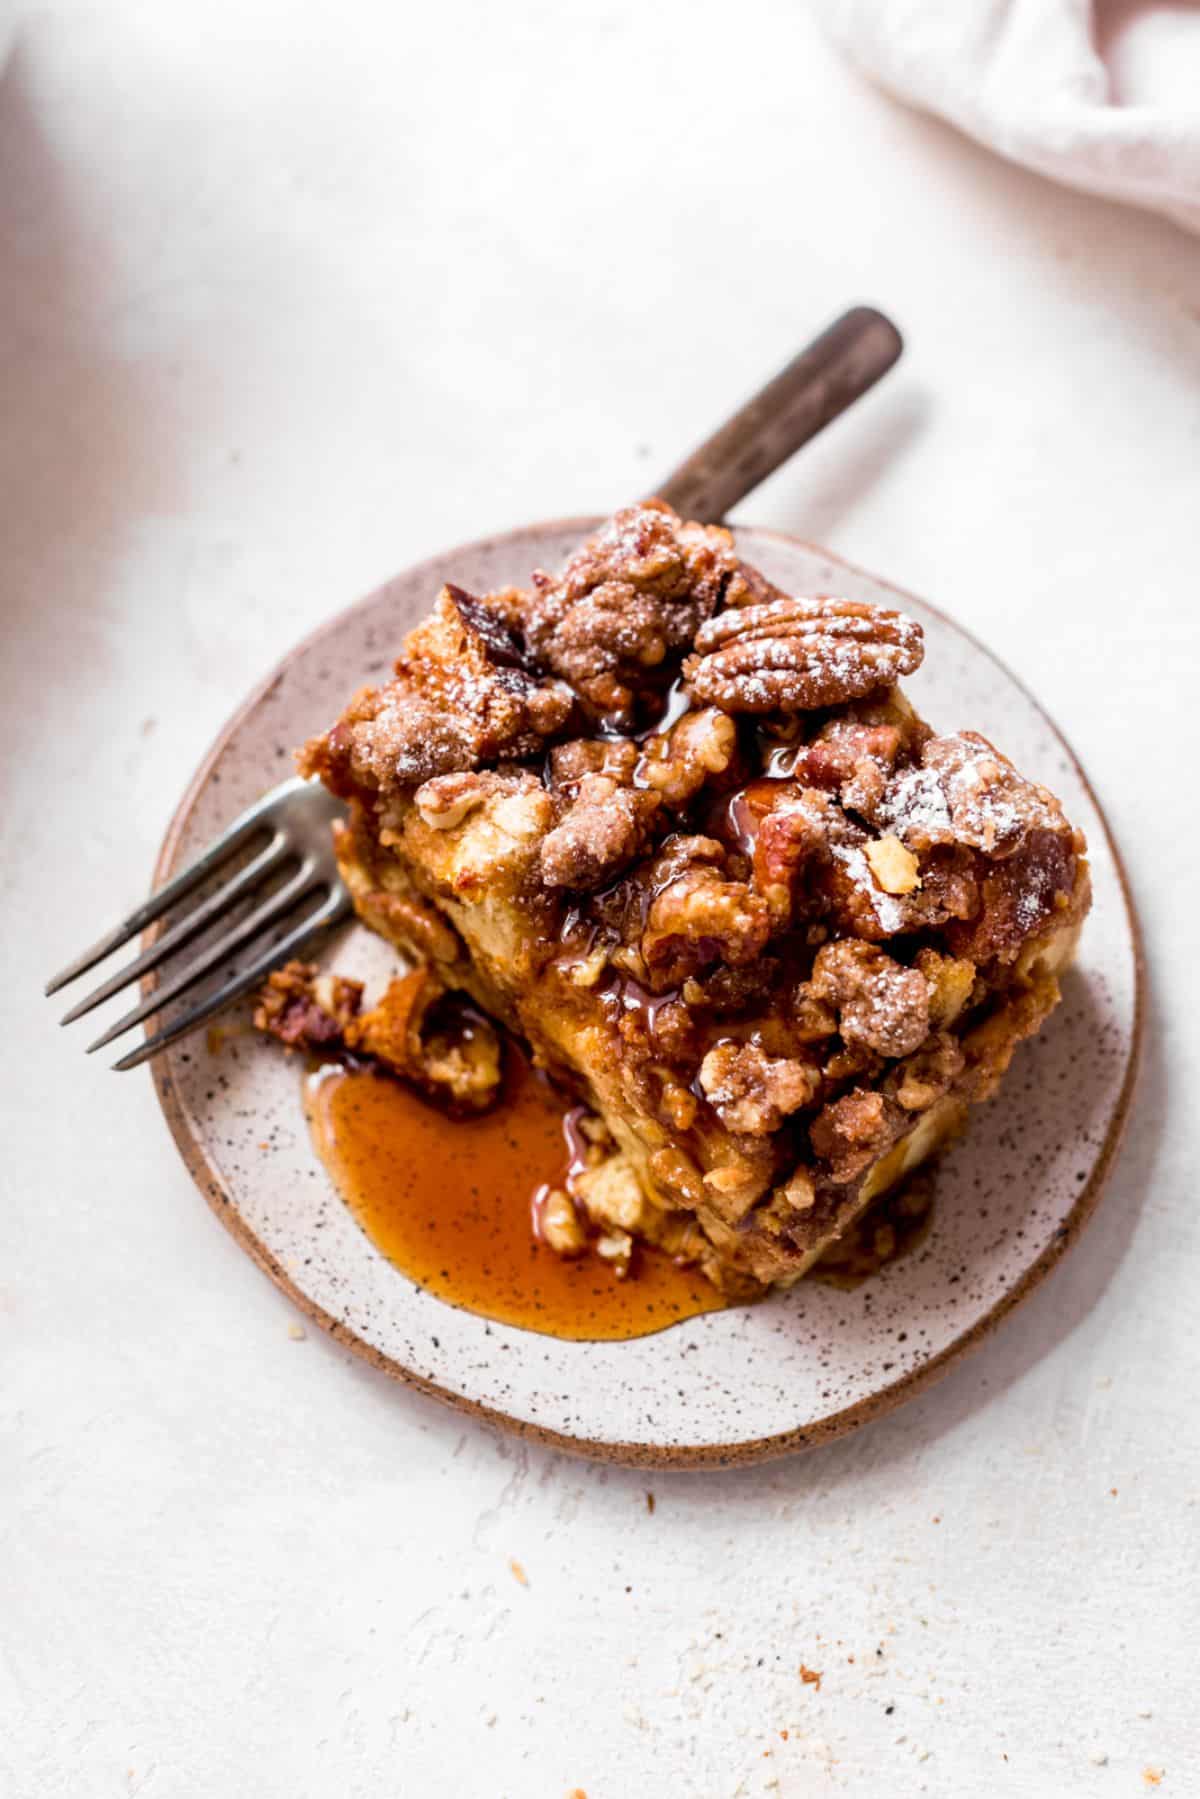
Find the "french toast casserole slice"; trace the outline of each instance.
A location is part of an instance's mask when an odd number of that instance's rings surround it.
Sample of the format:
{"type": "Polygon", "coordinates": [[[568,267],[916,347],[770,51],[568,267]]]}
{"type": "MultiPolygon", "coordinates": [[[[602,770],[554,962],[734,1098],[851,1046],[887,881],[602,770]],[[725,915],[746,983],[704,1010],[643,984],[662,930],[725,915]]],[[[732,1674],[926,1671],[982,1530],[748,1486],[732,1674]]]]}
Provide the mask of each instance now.
{"type": "Polygon", "coordinates": [[[996,1087],[1019,1041],[1037,1031],[1053,1007],[1090,898],[1084,842],[1053,797],[971,730],[940,737],[919,718],[898,685],[923,659],[921,627],[901,613],[832,597],[790,597],[740,561],[728,530],[682,521],[661,502],[619,511],[554,576],[535,572],[530,587],[476,596],[450,585],[404,642],[391,681],[357,693],[330,732],[307,743],[298,761],[351,806],[337,839],[338,860],[362,920],[423,966],[427,990],[461,992],[529,1045],[535,1059],[604,1122],[608,1150],[583,1177],[589,1213],[694,1261],[732,1297],[795,1281],[868,1204],[939,1146],[996,1087]]]}

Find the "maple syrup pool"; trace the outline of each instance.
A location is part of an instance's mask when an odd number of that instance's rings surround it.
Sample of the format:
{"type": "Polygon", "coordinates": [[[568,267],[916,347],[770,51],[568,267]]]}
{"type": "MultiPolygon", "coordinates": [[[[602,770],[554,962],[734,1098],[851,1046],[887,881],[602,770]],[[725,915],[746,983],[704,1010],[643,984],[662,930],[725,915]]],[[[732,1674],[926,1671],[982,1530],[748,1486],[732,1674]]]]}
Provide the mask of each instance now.
{"type": "Polygon", "coordinates": [[[652,1334],[699,1313],[720,1309],[724,1301],[702,1275],[641,1244],[628,1277],[620,1279],[593,1253],[567,1261],[534,1237],[530,1206],[539,1187],[563,1184],[571,1152],[563,1101],[518,1050],[509,1046],[503,1101],[483,1116],[454,1121],[397,1080],[365,1068],[328,1063],[312,1071],[305,1080],[305,1108],[316,1148],[344,1201],[379,1250],[420,1287],[465,1310],[527,1329],[574,1340],[626,1339],[652,1334]]]}

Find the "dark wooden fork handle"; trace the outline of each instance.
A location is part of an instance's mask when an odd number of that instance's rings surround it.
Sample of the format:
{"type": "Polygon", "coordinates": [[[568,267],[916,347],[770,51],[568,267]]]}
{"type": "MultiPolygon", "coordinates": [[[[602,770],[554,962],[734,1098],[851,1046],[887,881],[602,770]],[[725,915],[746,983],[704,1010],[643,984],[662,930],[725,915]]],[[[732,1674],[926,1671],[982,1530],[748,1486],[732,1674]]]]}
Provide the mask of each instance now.
{"type": "Polygon", "coordinates": [[[903,337],[887,317],[872,307],[857,307],[845,312],[698,448],[654,491],[684,517],[716,523],[776,468],[873,386],[895,363],[903,351],[903,337]]]}

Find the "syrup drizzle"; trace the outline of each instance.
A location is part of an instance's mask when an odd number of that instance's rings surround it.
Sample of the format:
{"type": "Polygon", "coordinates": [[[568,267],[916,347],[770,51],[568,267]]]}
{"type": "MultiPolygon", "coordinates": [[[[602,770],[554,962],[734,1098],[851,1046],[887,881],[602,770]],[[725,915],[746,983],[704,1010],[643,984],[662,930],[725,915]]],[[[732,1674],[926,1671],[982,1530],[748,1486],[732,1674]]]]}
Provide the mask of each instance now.
{"type": "Polygon", "coordinates": [[[538,1187],[564,1186],[571,1162],[583,1156],[577,1109],[565,1112],[562,1100],[515,1047],[508,1046],[505,1099],[489,1114],[454,1122],[398,1081],[364,1067],[325,1064],[305,1079],[305,1106],[316,1147],[348,1207],[376,1246],[418,1285],[460,1308],[541,1333],[577,1340],[626,1339],[655,1333],[692,1315],[721,1308],[721,1296],[696,1270],[679,1266],[663,1253],[639,1244],[631,1274],[622,1281],[593,1253],[567,1261],[534,1239],[530,1207],[538,1187]]]}

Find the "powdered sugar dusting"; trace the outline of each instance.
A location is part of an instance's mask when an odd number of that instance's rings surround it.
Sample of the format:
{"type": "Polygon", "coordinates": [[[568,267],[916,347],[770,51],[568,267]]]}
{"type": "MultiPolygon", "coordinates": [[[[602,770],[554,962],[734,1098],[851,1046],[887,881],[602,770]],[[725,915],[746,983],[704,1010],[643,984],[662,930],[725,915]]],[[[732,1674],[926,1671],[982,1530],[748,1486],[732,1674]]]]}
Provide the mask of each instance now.
{"type": "Polygon", "coordinates": [[[984,737],[969,731],[930,740],[922,751],[922,766],[902,774],[890,784],[881,804],[881,817],[906,844],[920,848],[953,841],[992,855],[1011,855],[1032,828],[1061,832],[1065,823],[1057,802],[1046,790],[1026,780],[984,737]]]}
{"type": "Polygon", "coordinates": [[[902,901],[879,887],[862,848],[845,844],[832,844],[832,854],[854,884],[867,898],[884,933],[889,936],[899,934],[907,927],[908,913],[902,901]]]}
{"type": "Polygon", "coordinates": [[[949,806],[937,775],[932,769],[916,768],[903,773],[888,786],[880,806],[880,819],[905,843],[929,844],[953,841],[953,833],[949,806]]]}

